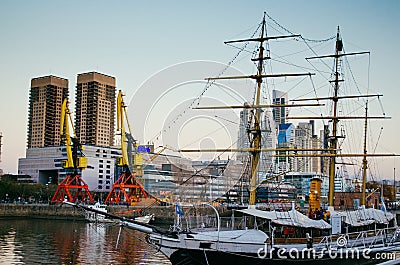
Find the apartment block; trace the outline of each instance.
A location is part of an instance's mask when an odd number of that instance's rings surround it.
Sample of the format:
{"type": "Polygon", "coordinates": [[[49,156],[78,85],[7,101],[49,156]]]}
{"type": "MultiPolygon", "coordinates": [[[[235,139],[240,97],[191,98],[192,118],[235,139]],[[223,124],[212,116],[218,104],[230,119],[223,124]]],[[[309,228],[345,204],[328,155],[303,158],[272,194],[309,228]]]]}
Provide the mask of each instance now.
{"type": "Polygon", "coordinates": [[[32,148],[54,146],[60,146],[60,128],[61,108],[63,100],[68,97],[68,80],[60,77],[50,75],[31,79],[31,84],[29,100],[28,127],[27,147],[32,148]]]}
{"type": "Polygon", "coordinates": [[[78,74],[77,78],[76,95],[75,104],[76,102],[75,115],[75,126],[76,134],[81,144],[108,147],[114,144],[115,115],[116,101],[116,81],[115,77],[110,76],[96,72],[90,72],[86,73],[78,74]]]}

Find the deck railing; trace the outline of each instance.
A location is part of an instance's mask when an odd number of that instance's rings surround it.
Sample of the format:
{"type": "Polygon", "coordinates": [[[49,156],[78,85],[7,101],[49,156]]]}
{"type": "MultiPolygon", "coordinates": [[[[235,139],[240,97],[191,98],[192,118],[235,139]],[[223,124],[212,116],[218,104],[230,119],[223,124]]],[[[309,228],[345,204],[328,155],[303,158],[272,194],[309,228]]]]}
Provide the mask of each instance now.
{"type": "Polygon", "coordinates": [[[333,248],[372,248],[380,246],[386,246],[396,244],[400,244],[400,228],[396,227],[391,228],[386,228],[364,231],[342,234],[324,236],[318,243],[314,244],[314,247],[319,248],[324,248],[328,249],[333,248]]]}

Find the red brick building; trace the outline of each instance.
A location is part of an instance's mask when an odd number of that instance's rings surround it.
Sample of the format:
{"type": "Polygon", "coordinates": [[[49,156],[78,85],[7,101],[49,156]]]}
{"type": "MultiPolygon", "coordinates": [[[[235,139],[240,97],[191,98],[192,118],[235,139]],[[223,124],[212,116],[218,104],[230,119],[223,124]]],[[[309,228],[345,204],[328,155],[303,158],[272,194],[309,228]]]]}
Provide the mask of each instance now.
{"type": "MultiPolygon", "coordinates": [[[[334,203],[335,209],[350,209],[357,208],[361,203],[362,192],[335,192],[334,199],[334,203]]],[[[377,191],[377,193],[374,193],[367,198],[366,207],[370,207],[374,204],[374,208],[379,209],[380,207],[380,195],[377,191]]],[[[367,196],[369,195],[368,193],[367,196]]]]}

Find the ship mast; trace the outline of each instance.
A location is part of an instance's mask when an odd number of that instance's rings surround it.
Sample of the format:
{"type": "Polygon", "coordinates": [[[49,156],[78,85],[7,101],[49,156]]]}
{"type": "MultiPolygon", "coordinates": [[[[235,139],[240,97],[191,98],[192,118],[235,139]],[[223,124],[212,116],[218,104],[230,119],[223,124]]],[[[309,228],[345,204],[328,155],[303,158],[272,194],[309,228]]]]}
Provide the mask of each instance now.
{"type": "MultiPolygon", "coordinates": [[[[370,95],[348,96],[338,96],[339,88],[339,83],[344,81],[343,79],[339,79],[340,75],[339,71],[340,69],[341,57],[346,56],[370,53],[368,52],[342,53],[343,49],[343,43],[340,34],[339,26],[337,30],[335,54],[331,55],[312,57],[305,59],[317,59],[333,57],[335,66],[334,73],[334,81],[330,81],[334,83],[334,92],[332,97],[322,98],[318,98],[320,99],[332,100],[333,104],[333,112],[331,117],[320,117],[323,119],[329,118],[332,122],[332,133],[329,139],[330,146],[329,151],[330,162],[329,167],[329,183],[328,206],[334,206],[334,182],[336,174],[336,157],[343,156],[355,157],[359,156],[363,156],[363,174],[362,197],[361,204],[365,205],[366,172],[367,166],[367,156],[397,156],[393,154],[367,154],[366,144],[367,130],[367,119],[386,119],[390,117],[367,117],[368,105],[366,107],[365,112],[366,112],[364,117],[355,117],[347,116],[339,117],[337,107],[339,99],[367,97],[378,97],[382,95],[370,95]],[[341,138],[337,134],[337,126],[340,119],[365,119],[364,130],[364,151],[362,155],[354,154],[350,154],[346,155],[337,153],[338,145],[338,138],[341,138]]],[[[311,117],[295,117],[298,119],[311,118],[311,117]]],[[[311,100],[309,99],[302,99],[302,101],[307,100],[311,100]]],[[[317,119],[318,117],[312,117],[317,119]]]]}
{"type": "Polygon", "coordinates": [[[367,120],[368,114],[368,101],[366,102],[365,113],[364,130],[363,149],[364,154],[362,162],[363,173],[362,178],[362,190],[361,205],[366,205],[366,188],[367,172],[367,168],[368,164],[367,159],[367,132],[368,118],[367,120]]]}
{"type": "Polygon", "coordinates": [[[337,125],[338,121],[337,114],[338,92],[339,88],[339,81],[343,81],[339,79],[339,56],[343,49],[343,45],[339,32],[339,27],[338,27],[336,39],[335,63],[335,74],[334,87],[333,106],[332,129],[332,135],[329,140],[330,140],[330,151],[332,155],[330,159],[329,176],[329,206],[334,206],[334,181],[336,174],[336,158],[335,154],[336,154],[338,140],[337,133],[337,125]]]}
{"type": "MultiPolygon", "coordinates": [[[[346,119],[390,119],[390,117],[378,117],[338,116],[338,101],[343,99],[378,97],[383,95],[351,95],[339,96],[339,83],[345,81],[340,79],[341,57],[364,54],[369,54],[369,52],[365,52],[343,53],[343,43],[340,36],[339,26],[337,30],[335,54],[305,58],[306,60],[313,59],[334,58],[334,80],[330,81],[334,86],[334,91],[333,96],[316,98],[296,99],[290,101],[329,100],[333,102],[333,112],[332,116],[292,117],[287,117],[287,119],[327,119],[332,121],[332,131],[329,140],[329,149],[301,149],[306,152],[317,151],[327,151],[327,153],[311,154],[300,154],[296,152],[302,150],[294,148],[285,148],[281,149],[269,148],[262,148],[261,137],[260,119],[261,115],[261,108],[281,107],[317,106],[321,104],[298,104],[290,105],[282,104],[264,105],[260,104],[261,85],[264,78],[292,77],[296,76],[315,75],[311,73],[266,74],[263,74],[263,66],[264,60],[272,59],[268,55],[264,57],[264,43],[270,40],[285,38],[301,37],[299,35],[273,36],[267,36],[266,27],[265,12],[264,15],[262,25],[261,37],[257,38],[246,39],[230,41],[226,41],[225,44],[243,42],[259,42],[259,52],[257,58],[252,59],[252,61],[258,61],[257,75],[229,76],[206,78],[206,80],[249,79],[256,79],[257,87],[255,101],[253,105],[239,106],[227,106],[197,107],[194,109],[217,109],[240,108],[249,108],[253,109],[255,113],[253,122],[251,127],[248,131],[251,137],[250,141],[251,145],[250,148],[236,149],[232,148],[222,149],[208,149],[200,150],[196,149],[182,150],[178,152],[249,152],[252,157],[251,176],[249,186],[250,192],[249,205],[252,206],[256,204],[256,193],[258,174],[257,175],[260,151],[282,151],[289,152],[294,151],[295,153],[276,154],[275,157],[285,156],[286,157],[327,157],[330,159],[329,176],[329,206],[334,206],[334,183],[336,172],[336,157],[363,157],[366,162],[366,156],[399,156],[395,154],[367,154],[366,151],[362,154],[346,154],[338,153],[338,139],[342,137],[337,135],[338,121],[346,119]]],[[[365,185],[363,189],[365,192],[365,185]]]]}
{"type": "MultiPolygon", "coordinates": [[[[252,153],[251,176],[249,188],[250,192],[249,203],[251,205],[256,205],[256,198],[257,172],[259,160],[260,153],[257,149],[261,149],[261,137],[260,120],[261,112],[260,108],[256,108],[254,127],[251,132],[253,135],[253,145],[254,149],[252,153]]],[[[260,105],[260,97],[262,80],[264,53],[263,41],[260,40],[258,61],[259,61],[257,77],[256,79],[257,85],[256,97],[255,101],[255,105],[260,105]]],[[[265,13],[264,15],[262,23],[261,40],[264,38],[265,28],[265,13]]]]}
{"type": "MultiPolygon", "coordinates": [[[[266,107],[274,107],[267,105],[260,105],[261,89],[263,78],[268,78],[313,75],[312,73],[268,74],[263,74],[264,68],[264,61],[270,59],[269,54],[265,57],[264,52],[264,43],[270,40],[274,40],[284,38],[300,37],[300,35],[290,35],[269,37],[266,33],[266,13],[264,14],[262,22],[261,37],[257,38],[229,41],[225,42],[225,44],[229,43],[246,42],[252,41],[255,42],[259,42],[259,50],[258,57],[251,61],[258,61],[257,73],[256,75],[242,76],[235,76],[211,78],[207,78],[207,80],[236,79],[248,78],[256,80],[257,87],[255,101],[252,107],[255,111],[254,120],[253,124],[248,133],[252,136],[250,142],[252,143],[251,148],[248,149],[252,157],[251,172],[249,187],[250,192],[249,205],[252,206],[256,204],[256,194],[258,174],[258,168],[260,153],[262,150],[260,121],[261,115],[261,108],[266,107]]],[[[236,106],[226,106],[222,108],[233,108],[236,106]]]]}

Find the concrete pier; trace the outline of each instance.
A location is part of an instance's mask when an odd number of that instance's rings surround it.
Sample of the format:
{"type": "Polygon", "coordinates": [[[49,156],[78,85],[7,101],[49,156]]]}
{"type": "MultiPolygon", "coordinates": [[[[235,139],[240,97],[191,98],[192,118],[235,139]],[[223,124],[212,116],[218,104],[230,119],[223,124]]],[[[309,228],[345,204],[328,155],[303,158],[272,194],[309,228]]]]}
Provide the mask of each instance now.
{"type": "MultiPolygon", "coordinates": [[[[85,220],[85,213],[83,210],[67,205],[30,204],[0,204],[0,218],[41,218],[46,219],[81,220],[85,220]]],[[[117,205],[119,206],[111,206],[107,207],[108,212],[111,213],[127,217],[134,217],[139,215],[137,209],[141,209],[143,214],[155,214],[155,223],[173,223],[173,219],[175,218],[175,205],[167,206],[158,206],[142,207],[117,205]]],[[[214,213],[211,208],[207,207],[196,208],[196,210],[190,208],[191,213],[194,214],[194,211],[202,215],[206,214],[213,215],[214,213]]],[[[230,212],[224,207],[217,207],[220,214],[230,215],[230,212]]],[[[189,211],[189,208],[182,207],[184,211],[189,211]]]]}

